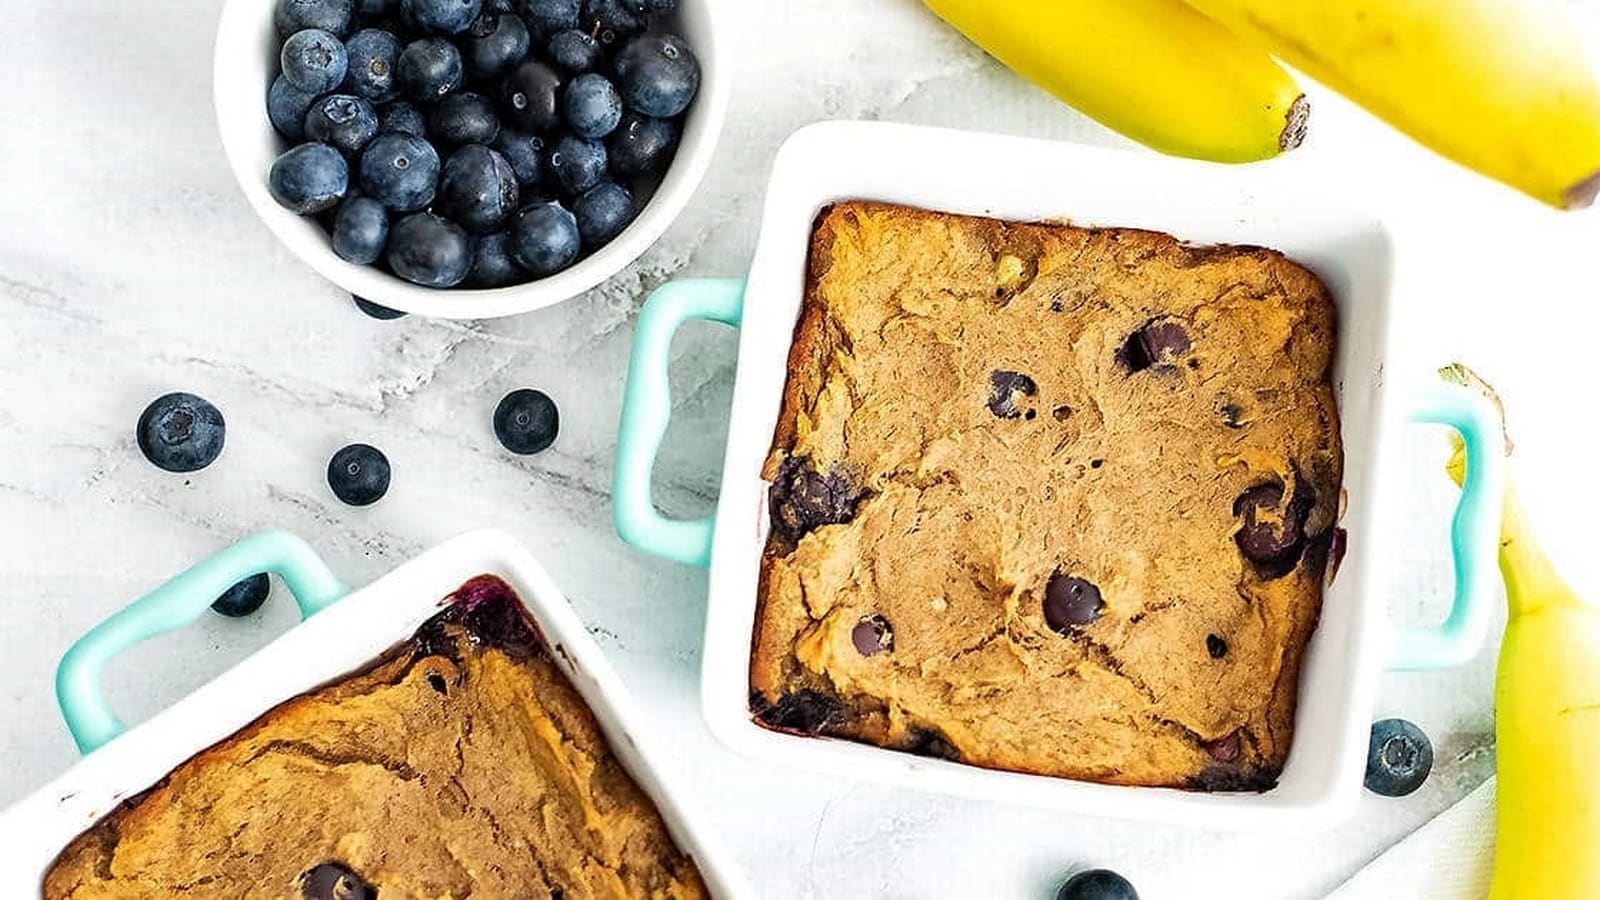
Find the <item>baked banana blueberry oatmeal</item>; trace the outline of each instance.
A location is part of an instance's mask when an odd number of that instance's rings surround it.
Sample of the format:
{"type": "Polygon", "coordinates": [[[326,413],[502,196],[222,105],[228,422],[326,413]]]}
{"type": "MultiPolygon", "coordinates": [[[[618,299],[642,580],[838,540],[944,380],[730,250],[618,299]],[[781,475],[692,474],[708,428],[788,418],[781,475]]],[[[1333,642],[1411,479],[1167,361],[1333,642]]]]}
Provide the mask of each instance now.
{"type": "Polygon", "coordinates": [[[244,729],[184,763],[148,792],[127,802],[70,844],[45,876],[45,898],[295,897],[353,900],[454,897],[603,898],[702,898],[708,896],[694,863],[674,845],[656,808],[613,756],[591,711],[549,656],[547,646],[508,585],[486,575],[459,588],[450,606],[366,670],[281,704],[244,729]]]}
{"type": "Polygon", "coordinates": [[[825,209],[814,229],[808,279],[771,455],[765,466],[772,526],[763,556],[750,676],[752,715],[772,730],[841,738],[986,767],[1101,782],[1221,791],[1262,791],[1274,785],[1290,747],[1301,655],[1318,618],[1326,564],[1339,504],[1342,458],[1330,369],[1335,337],[1334,303],[1318,277],[1276,251],[1253,247],[1190,247],[1165,234],[1136,230],[1014,223],[853,201],[825,209]]]}

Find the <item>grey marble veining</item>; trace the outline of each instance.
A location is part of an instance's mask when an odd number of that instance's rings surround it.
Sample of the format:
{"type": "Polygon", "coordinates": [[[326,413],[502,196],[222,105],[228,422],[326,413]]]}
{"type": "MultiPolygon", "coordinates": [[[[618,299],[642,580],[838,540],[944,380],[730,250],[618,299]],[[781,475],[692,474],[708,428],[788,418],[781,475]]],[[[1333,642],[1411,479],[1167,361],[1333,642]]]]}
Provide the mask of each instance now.
{"type": "MultiPolygon", "coordinates": [[[[633,267],[580,299],[515,319],[469,323],[369,320],[275,242],[238,195],[214,133],[208,85],[217,0],[148,4],[0,1],[7,32],[6,97],[0,113],[0,579],[4,592],[0,805],[16,799],[71,764],[75,754],[51,704],[52,667],[72,639],[141,592],[226,542],[269,526],[303,534],[347,580],[360,585],[447,536],[484,525],[515,533],[545,562],[673,746],[740,859],[773,897],[1042,897],[1069,867],[1108,864],[1131,876],[1147,897],[1314,898],[1492,772],[1492,647],[1460,672],[1386,677],[1378,712],[1417,719],[1437,740],[1439,770],[1420,794],[1399,802],[1365,797],[1356,819],[1322,834],[1236,834],[1090,819],[884,789],[769,768],[734,756],[710,740],[696,707],[705,574],[633,553],[610,530],[610,460],[634,315],[648,290],[677,275],[739,275],[753,251],[768,164],[785,135],[823,118],[881,118],[1126,146],[1124,142],[1010,76],[907,0],[754,0],[732,4],[741,20],[731,120],[710,176],[681,221],[633,267]],[[133,448],[132,424],[148,399],[179,388],[214,400],[229,420],[227,452],[216,466],[186,478],[154,470],[133,448]],[[495,444],[488,418],[500,395],[521,385],[544,388],[561,404],[562,437],[548,453],[514,460],[495,444]],[[354,439],[383,447],[396,469],[391,495],[368,510],[341,507],[322,481],[328,455],[354,439]]],[[[1312,141],[1292,158],[1262,169],[1322,181],[1347,202],[1369,205],[1394,227],[1400,259],[1394,366],[1414,376],[1458,355],[1481,367],[1504,388],[1518,430],[1523,478],[1537,518],[1574,581],[1600,591],[1600,567],[1587,547],[1598,490],[1586,473],[1595,426],[1573,404],[1592,380],[1588,348],[1597,325],[1593,262],[1600,235],[1596,214],[1557,216],[1435,160],[1337,99],[1316,91],[1312,141]]],[[[735,336],[719,326],[691,325],[673,345],[675,418],[659,466],[658,499],[674,514],[699,515],[713,508],[735,362],[735,336]]],[[[211,620],[128,653],[106,673],[112,702],[132,720],[161,708],[291,624],[289,605],[278,601],[250,621],[211,620]]],[[[1391,609],[1406,621],[1437,614],[1449,589],[1443,530],[1452,496],[1440,475],[1437,434],[1406,435],[1415,525],[1392,537],[1391,609]]]]}

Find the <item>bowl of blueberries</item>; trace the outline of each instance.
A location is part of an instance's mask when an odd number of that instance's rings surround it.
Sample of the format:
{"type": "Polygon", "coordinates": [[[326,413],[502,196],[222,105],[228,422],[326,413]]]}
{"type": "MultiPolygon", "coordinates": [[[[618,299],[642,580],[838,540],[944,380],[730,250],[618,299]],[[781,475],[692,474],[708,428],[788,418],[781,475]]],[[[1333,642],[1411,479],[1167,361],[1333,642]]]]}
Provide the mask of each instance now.
{"type": "Polygon", "coordinates": [[[384,307],[427,316],[462,319],[497,317],[537,309],[574,297],[620,271],[645,252],[681,212],[709,166],[727,106],[726,66],[718,66],[719,0],[227,0],[219,25],[215,63],[215,108],[225,152],[249,202],[274,233],[299,257],[342,288],[384,307]]]}

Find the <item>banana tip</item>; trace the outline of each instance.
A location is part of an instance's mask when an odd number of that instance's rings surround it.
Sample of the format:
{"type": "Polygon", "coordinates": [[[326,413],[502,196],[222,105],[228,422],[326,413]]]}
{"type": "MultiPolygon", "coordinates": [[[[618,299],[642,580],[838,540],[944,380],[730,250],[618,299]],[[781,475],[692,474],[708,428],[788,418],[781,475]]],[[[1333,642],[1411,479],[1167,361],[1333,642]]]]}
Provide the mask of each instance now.
{"type": "Polygon", "coordinates": [[[1599,170],[1566,190],[1562,195],[1563,207],[1568,210],[1582,209],[1591,206],[1600,192],[1600,172],[1599,170]]]}
{"type": "Polygon", "coordinates": [[[1303,94],[1296,98],[1287,111],[1285,118],[1285,126],[1279,137],[1279,151],[1293,150],[1301,145],[1306,135],[1310,112],[1310,103],[1303,94]]]}

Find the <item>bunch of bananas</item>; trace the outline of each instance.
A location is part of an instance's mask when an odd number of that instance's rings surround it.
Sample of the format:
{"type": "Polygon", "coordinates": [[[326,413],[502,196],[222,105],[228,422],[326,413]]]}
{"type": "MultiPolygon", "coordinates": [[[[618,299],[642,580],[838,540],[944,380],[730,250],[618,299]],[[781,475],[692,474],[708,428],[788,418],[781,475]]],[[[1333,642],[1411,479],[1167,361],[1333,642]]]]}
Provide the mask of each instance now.
{"type": "Polygon", "coordinates": [[[1299,146],[1309,110],[1299,86],[1273,55],[1344,94],[1439,153],[1561,209],[1589,206],[1600,189],[1600,89],[1561,0],[924,0],[931,9],[1008,66],[1109,127],[1160,151],[1232,164],[1265,159],[1299,146]]]}

